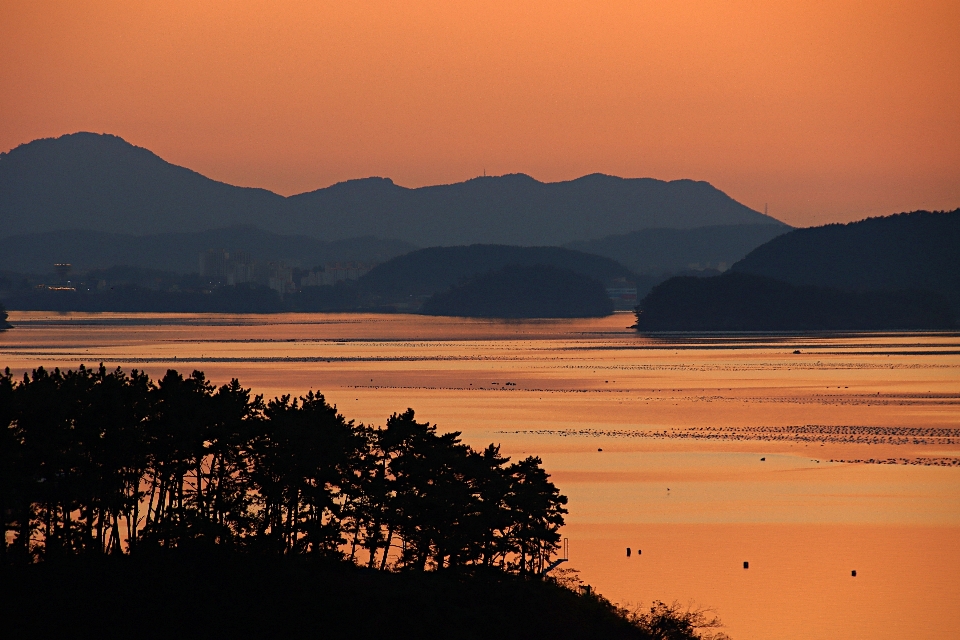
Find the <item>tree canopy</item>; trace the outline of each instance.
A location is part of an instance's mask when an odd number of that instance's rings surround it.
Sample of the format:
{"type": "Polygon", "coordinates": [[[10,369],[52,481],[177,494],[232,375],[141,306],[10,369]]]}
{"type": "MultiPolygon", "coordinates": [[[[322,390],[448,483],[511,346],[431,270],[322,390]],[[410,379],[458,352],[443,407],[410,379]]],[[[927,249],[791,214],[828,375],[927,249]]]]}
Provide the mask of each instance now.
{"type": "Polygon", "coordinates": [[[383,428],[348,421],[319,392],[264,400],[234,380],[217,388],[198,370],[186,376],[172,369],[156,382],[139,371],[108,370],[102,366],[63,371],[38,368],[17,381],[7,369],[0,377],[0,505],[4,535],[0,563],[25,563],[69,557],[140,553],[150,549],[220,548],[258,555],[299,555],[348,560],[374,568],[423,570],[472,565],[495,567],[521,574],[539,574],[558,548],[566,501],[534,456],[512,463],[492,444],[480,452],[463,443],[458,432],[441,433],[435,425],[417,421],[413,408],[390,416],[383,428]]]}

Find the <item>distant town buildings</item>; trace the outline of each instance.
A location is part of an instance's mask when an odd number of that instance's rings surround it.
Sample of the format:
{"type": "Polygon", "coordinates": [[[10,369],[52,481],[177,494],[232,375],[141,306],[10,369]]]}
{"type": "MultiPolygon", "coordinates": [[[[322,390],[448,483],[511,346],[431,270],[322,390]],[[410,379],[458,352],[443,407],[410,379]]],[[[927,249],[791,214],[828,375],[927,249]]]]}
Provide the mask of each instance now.
{"type": "MultiPolygon", "coordinates": [[[[212,249],[201,253],[199,263],[201,276],[216,283],[230,286],[248,283],[268,287],[278,292],[281,296],[296,291],[298,286],[294,279],[294,269],[283,262],[255,262],[246,252],[237,252],[231,253],[221,249],[212,249]]],[[[347,280],[356,280],[368,272],[374,265],[354,262],[333,262],[306,272],[299,279],[299,287],[311,287],[335,284],[347,280]]]]}
{"type": "Polygon", "coordinates": [[[322,270],[315,270],[302,277],[300,281],[300,286],[304,287],[328,285],[332,285],[345,280],[357,280],[371,270],[374,265],[352,262],[334,262],[332,263],[327,263],[322,270]]]}

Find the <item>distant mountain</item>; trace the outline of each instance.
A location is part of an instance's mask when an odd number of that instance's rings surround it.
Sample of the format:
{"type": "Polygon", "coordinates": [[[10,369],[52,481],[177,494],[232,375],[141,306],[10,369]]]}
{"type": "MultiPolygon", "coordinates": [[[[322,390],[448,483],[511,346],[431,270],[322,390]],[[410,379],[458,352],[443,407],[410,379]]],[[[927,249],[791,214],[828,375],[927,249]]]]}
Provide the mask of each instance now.
{"type": "Polygon", "coordinates": [[[197,231],[242,224],[263,224],[282,215],[285,198],[266,190],[237,187],[209,179],[193,171],[166,162],[148,150],[131,145],[117,136],[88,133],[78,133],[53,139],[41,139],[22,145],[0,156],[0,235],[5,236],[75,229],[138,235],[180,231],[197,231]]]}
{"type": "Polygon", "coordinates": [[[559,245],[579,239],[591,239],[653,227],[689,228],[710,225],[759,223],[773,220],[740,204],[707,183],[684,180],[665,182],[653,179],[631,179],[595,174],[567,182],[543,183],[523,174],[483,177],[456,184],[407,189],[384,179],[357,180],[289,198],[302,217],[313,214],[323,220],[323,227],[342,237],[348,237],[374,227],[385,237],[397,237],[422,246],[437,245],[445,246],[477,243],[534,246],[559,245]]]}
{"type": "Polygon", "coordinates": [[[774,220],[746,207],[705,182],[682,180],[626,179],[596,174],[565,182],[542,183],[524,175],[479,178],[456,184],[407,189],[381,177],[355,180],[287,198],[265,190],[231,186],[168,163],[146,149],[136,147],[115,136],[81,133],[27,143],[0,155],[0,237],[76,229],[133,235],[202,231],[248,224],[281,234],[310,236],[328,241],[375,235],[423,246],[492,243],[520,245],[555,245],[651,228],[688,228],[722,225],[778,223],[774,220]]]}
{"type": "Polygon", "coordinates": [[[204,231],[160,234],[140,236],[89,230],[56,231],[0,238],[0,269],[24,273],[50,273],[54,263],[72,263],[75,273],[121,265],[165,270],[183,274],[199,271],[199,254],[209,249],[224,249],[230,252],[243,251],[258,261],[285,261],[291,265],[309,268],[329,262],[348,261],[379,263],[416,249],[414,245],[398,240],[383,240],[371,236],[328,242],[305,236],[290,236],[271,233],[248,225],[204,231]]]}
{"type": "Polygon", "coordinates": [[[569,248],[612,258],[637,273],[644,274],[676,273],[687,270],[708,269],[725,270],[759,246],[792,229],[787,225],[775,221],[765,224],[710,226],[691,229],[675,229],[665,228],[645,229],[621,235],[614,235],[594,240],[569,242],[565,246],[569,248]]]}
{"type": "Polygon", "coordinates": [[[527,266],[509,266],[472,277],[446,291],[437,293],[424,302],[419,312],[428,315],[500,318],[555,318],[600,317],[613,313],[613,304],[602,283],[587,276],[565,269],[542,265],[527,266]]]}
{"type": "Polygon", "coordinates": [[[393,259],[378,266],[359,279],[358,285],[367,294],[377,296],[387,301],[401,300],[407,297],[427,296],[444,291],[475,276],[513,266],[529,266],[542,265],[567,270],[603,283],[619,278],[632,278],[633,273],[612,259],[558,247],[523,247],[499,245],[471,245],[451,247],[434,247],[415,251],[393,259]]]}
{"type": "Polygon", "coordinates": [[[944,296],[960,312],[960,208],[951,212],[933,212],[919,211],[869,219],[847,224],[836,224],[796,230],[780,236],[757,248],[731,268],[735,272],[762,276],[797,285],[813,285],[853,291],[878,290],[927,290],[944,296]]]}

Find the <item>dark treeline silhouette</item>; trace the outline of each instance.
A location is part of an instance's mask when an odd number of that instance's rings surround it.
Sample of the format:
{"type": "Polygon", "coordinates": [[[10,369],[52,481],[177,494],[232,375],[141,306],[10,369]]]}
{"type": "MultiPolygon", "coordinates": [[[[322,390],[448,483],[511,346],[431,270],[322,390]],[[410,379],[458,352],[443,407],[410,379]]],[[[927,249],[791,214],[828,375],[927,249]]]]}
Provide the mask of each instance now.
{"type": "Polygon", "coordinates": [[[460,442],[459,432],[439,433],[434,425],[418,422],[412,409],[391,416],[384,427],[372,427],[347,420],[319,394],[263,400],[234,380],[217,388],[198,370],[187,376],[171,370],[155,383],[141,372],[108,371],[102,366],[68,371],[36,369],[18,381],[7,371],[0,378],[0,512],[3,516],[3,565],[122,554],[135,556],[155,550],[220,550],[262,556],[301,556],[348,560],[375,569],[435,569],[471,566],[494,567],[523,575],[538,574],[558,547],[566,501],[534,456],[512,463],[493,444],[479,452],[460,442]]]}
{"type": "Polygon", "coordinates": [[[655,602],[648,611],[623,609],[581,585],[573,571],[549,580],[539,579],[551,554],[557,550],[566,501],[534,456],[512,463],[493,444],[479,452],[460,442],[459,433],[439,433],[434,425],[418,422],[412,409],[390,416],[383,428],[349,422],[318,393],[262,400],[235,380],[216,388],[199,370],[186,377],[171,369],[155,383],[141,372],[100,368],[66,371],[38,369],[16,381],[7,369],[0,377],[0,506],[4,536],[0,551],[0,619],[7,635],[65,635],[96,628],[135,628],[143,638],[179,637],[185,629],[204,628],[219,636],[247,637],[280,635],[367,638],[512,638],[551,637],[668,640],[724,639],[718,619],[704,611],[655,602]]]}
{"type": "Polygon", "coordinates": [[[2,304],[0,304],[0,331],[10,328],[10,325],[7,321],[8,315],[6,310],[2,304]]]}

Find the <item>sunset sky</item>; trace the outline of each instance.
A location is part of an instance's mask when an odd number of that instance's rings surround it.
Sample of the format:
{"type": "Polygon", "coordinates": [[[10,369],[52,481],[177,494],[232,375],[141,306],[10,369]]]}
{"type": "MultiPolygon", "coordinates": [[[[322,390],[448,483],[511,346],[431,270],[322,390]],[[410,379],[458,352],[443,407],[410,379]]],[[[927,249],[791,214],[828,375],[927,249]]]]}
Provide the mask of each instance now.
{"type": "Polygon", "coordinates": [[[478,175],[523,172],[545,181],[564,180],[595,172],[634,177],[705,179],[743,203],[795,225],[811,225],[907,210],[960,207],[960,2],[748,1],[588,1],[432,2],[210,1],[1,1],[0,6],[0,151],[34,139],[83,130],[113,133],[217,180],[293,194],[353,178],[380,174],[408,187],[464,180],[478,175]]]}

